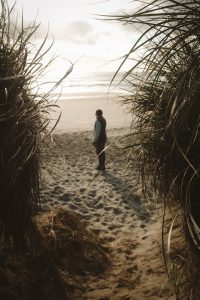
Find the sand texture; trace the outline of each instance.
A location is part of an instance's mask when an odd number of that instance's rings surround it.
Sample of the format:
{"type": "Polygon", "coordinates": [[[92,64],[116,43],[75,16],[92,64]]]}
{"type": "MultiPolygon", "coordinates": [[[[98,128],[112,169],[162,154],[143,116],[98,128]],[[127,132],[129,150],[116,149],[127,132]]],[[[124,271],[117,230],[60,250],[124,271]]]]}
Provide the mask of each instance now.
{"type": "Polygon", "coordinates": [[[145,209],[138,187],[138,174],[132,169],[125,168],[125,158],[128,152],[120,149],[121,143],[114,144],[117,138],[128,132],[127,129],[113,129],[108,131],[108,144],[112,144],[106,152],[107,160],[106,171],[99,172],[95,169],[97,164],[97,159],[92,142],[92,131],[62,133],[53,135],[54,146],[45,149],[42,164],[42,191],[41,200],[43,211],[60,207],[76,213],[80,216],[89,231],[99,237],[110,262],[106,268],[96,273],[88,271],[83,275],[79,274],[79,282],[83,283],[78,287],[80,294],[72,300],[141,300],[174,299],[171,292],[163,264],[163,259],[161,251],[161,219],[159,213],[151,216],[145,209]]]}
{"type": "Polygon", "coordinates": [[[53,133],[77,132],[90,130],[94,127],[95,111],[99,108],[103,110],[104,115],[107,121],[107,128],[109,129],[127,127],[129,126],[133,116],[129,112],[129,108],[127,105],[123,105],[121,97],[117,97],[116,95],[103,93],[99,93],[95,95],[90,93],[85,93],[81,95],[77,94],[68,95],[68,99],[59,100],[55,103],[59,106],[56,108],[52,108],[51,117],[53,120],[51,127],[54,125],[61,112],[59,121],[53,133]]]}

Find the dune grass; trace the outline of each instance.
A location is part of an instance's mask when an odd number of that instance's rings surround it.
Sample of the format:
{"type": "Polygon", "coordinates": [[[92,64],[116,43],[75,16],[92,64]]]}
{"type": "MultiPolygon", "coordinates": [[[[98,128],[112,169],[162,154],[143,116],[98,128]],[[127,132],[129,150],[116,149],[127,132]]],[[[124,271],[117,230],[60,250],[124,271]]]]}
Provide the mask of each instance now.
{"type": "MultiPolygon", "coordinates": [[[[0,29],[0,244],[1,248],[13,249],[20,252],[27,248],[34,247],[34,243],[36,235],[34,215],[40,200],[39,182],[40,170],[40,145],[50,133],[52,126],[50,128],[50,111],[56,105],[48,100],[49,93],[39,93],[39,89],[33,92],[33,86],[37,85],[37,81],[46,70],[53,59],[44,65],[42,60],[51,47],[45,47],[47,39],[47,35],[37,50],[34,44],[33,37],[38,28],[35,23],[25,26],[22,18],[19,22],[13,23],[13,12],[14,6],[10,8],[5,0],[1,0],[0,29]]],[[[55,87],[69,74],[71,70],[67,70],[60,82],[55,83],[55,87]]]]}
{"type": "MultiPolygon", "coordinates": [[[[169,252],[163,245],[163,250],[168,274],[173,284],[176,299],[199,299],[199,291],[198,280],[199,276],[200,224],[200,205],[199,201],[200,189],[200,91],[200,5],[198,1],[192,0],[151,0],[144,2],[139,2],[138,8],[129,14],[114,16],[110,19],[134,26],[142,32],[140,37],[123,59],[117,73],[128,60],[133,63],[122,79],[128,82],[129,95],[124,98],[124,102],[132,106],[132,112],[136,117],[132,125],[134,133],[130,148],[130,160],[136,159],[143,186],[143,190],[148,198],[157,195],[157,201],[164,203],[164,208],[169,207],[173,216],[179,214],[179,226],[183,226],[184,232],[188,246],[188,256],[176,263],[178,254],[174,260],[169,256],[169,252]],[[139,74],[139,84],[135,83],[135,74],[139,74]],[[186,271],[184,277],[181,272],[183,264],[186,271]],[[134,54],[139,53],[138,59],[134,54]]],[[[172,230],[168,230],[170,236],[172,230]]]]}

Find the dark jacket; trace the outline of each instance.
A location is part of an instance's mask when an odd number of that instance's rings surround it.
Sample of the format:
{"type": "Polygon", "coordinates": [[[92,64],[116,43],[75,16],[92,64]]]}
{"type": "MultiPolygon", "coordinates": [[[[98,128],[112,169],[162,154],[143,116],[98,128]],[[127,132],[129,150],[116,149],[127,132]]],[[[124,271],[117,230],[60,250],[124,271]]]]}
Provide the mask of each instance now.
{"type": "Polygon", "coordinates": [[[94,142],[97,143],[105,143],[107,138],[106,133],[106,121],[103,117],[103,116],[99,117],[98,117],[95,123],[95,129],[94,127],[95,133],[94,142]]]}

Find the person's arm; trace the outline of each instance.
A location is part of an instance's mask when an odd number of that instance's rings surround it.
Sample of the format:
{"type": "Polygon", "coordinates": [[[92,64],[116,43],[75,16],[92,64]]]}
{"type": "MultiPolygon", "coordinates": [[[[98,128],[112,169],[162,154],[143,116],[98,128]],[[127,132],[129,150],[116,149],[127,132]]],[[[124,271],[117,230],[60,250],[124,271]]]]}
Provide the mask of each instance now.
{"type": "Polygon", "coordinates": [[[97,120],[95,124],[94,135],[94,144],[97,143],[100,133],[101,129],[101,124],[99,120],[97,120]]]}

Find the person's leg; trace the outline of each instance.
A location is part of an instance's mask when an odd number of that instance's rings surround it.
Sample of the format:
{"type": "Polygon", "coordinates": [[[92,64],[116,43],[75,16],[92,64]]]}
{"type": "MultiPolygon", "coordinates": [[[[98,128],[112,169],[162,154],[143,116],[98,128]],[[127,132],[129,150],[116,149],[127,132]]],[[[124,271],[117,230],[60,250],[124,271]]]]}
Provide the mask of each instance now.
{"type": "Polygon", "coordinates": [[[103,144],[102,147],[101,154],[99,156],[99,164],[101,168],[105,169],[105,151],[102,150],[104,150],[105,144],[103,144]]]}
{"type": "Polygon", "coordinates": [[[103,151],[105,146],[105,143],[99,143],[101,144],[97,144],[96,147],[96,152],[98,157],[99,165],[99,169],[105,169],[105,151],[103,151]]]}

